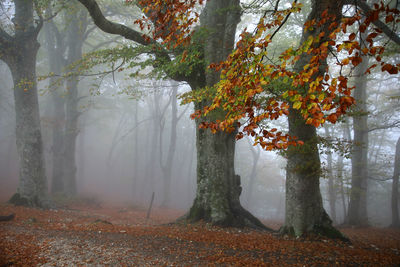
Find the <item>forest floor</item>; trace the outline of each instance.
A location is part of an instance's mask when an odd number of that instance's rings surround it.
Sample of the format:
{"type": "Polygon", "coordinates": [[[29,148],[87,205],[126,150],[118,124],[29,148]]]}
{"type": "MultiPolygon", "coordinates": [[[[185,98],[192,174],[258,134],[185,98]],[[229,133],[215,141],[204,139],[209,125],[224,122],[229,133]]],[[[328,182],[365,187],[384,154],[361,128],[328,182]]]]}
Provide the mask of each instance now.
{"type": "MultiPolygon", "coordinates": [[[[400,262],[400,230],[371,228],[340,228],[351,240],[351,244],[317,237],[302,239],[291,239],[279,237],[271,233],[247,229],[221,228],[202,223],[189,225],[177,224],[167,224],[182,215],[182,211],[154,208],[150,219],[146,221],[146,209],[107,207],[83,204],[71,205],[62,209],[43,210],[0,204],[0,216],[15,213],[15,220],[0,222],[0,266],[337,266],[398,266],[400,262]]],[[[275,229],[279,228],[279,223],[264,221],[266,225],[275,229]]]]}

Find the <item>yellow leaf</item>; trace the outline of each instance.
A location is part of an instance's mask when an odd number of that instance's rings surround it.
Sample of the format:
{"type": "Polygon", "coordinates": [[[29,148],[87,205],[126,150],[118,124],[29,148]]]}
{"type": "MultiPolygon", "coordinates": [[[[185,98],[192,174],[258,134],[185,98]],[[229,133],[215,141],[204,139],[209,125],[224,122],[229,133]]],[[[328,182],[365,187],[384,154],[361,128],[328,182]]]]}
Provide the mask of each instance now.
{"type": "Polygon", "coordinates": [[[294,109],[299,109],[301,106],[302,102],[298,101],[294,103],[293,106],[294,109]]]}

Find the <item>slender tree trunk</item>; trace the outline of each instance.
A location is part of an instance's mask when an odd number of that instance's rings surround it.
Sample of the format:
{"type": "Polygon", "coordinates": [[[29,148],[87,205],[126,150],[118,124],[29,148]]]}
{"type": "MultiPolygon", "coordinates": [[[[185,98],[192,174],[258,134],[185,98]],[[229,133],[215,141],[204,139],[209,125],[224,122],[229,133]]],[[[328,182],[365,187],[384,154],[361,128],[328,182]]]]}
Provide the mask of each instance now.
{"type": "MultiPolygon", "coordinates": [[[[74,195],[77,193],[76,177],[77,170],[76,163],[76,140],[79,132],[78,125],[79,114],[78,107],[78,85],[79,81],[77,75],[72,75],[67,79],[66,86],[67,91],[66,100],[66,115],[64,153],[64,190],[67,195],[74,195]]],[[[84,35],[87,25],[87,14],[86,10],[81,9],[78,4],[71,5],[71,10],[67,11],[66,20],[69,26],[67,35],[68,44],[67,63],[71,64],[78,60],[82,57],[82,48],[84,40],[84,35]]]]}
{"type": "Polygon", "coordinates": [[[248,206],[251,206],[251,202],[254,189],[254,184],[257,177],[257,167],[260,156],[260,153],[261,151],[259,147],[257,147],[257,151],[251,143],[252,142],[248,139],[250,147],[251,152],[253,159],[251,172],[249,178],[247,196],[246,201],[248,206]]]}
{"type": "MultiPolygon", "coordinates": [[[[355,115],[353,116],[354,134],[354,145],[351,158],[352,166],[352,178],[350,196],[350,200],[347,218],[347,223],[351,225],[361,226],[368,225],[367,208],[367,189],[368,167],[368,126],[367,121],[368,117],[366,88],[367,80],[365,73],[368,67],[368,63],[369,61],[367,56],[363,56],[362,61],[356,68],[356,77],[354,93],[354,97],[356,101],[355,115]]],[[[361,33],[360,45],[364,46],[367,32],[361,33]]]]}
{"type": "MultiPolygon", "coordinates": [[[[323,207],[319,184],[320,174],[321,171],[317,136],[315,127],[311,125],[307,125],[298,110],[290,108],[289,115],[289,132],[291,136],[295,136],[304,142],[304,145],[295,147],[293,146],[288,149],[288,155],[286,175],[286,213],[284,226],[280,230],[281,234],[288,234],[294,236],[301,236],[308,233],[315,233],[334,238],[346,239],[341,233],[332,226],[332,222],[323,207]]],[[[342,1],[312,0],[312,9],[308,17],[308,21],[315,20],[320,21],[322,12],[327,10],[329,15],[333,15],[336,21],[340,20],[342,16],[342,1]]],[[[326,41],[330,33],[333,29],[328,28],[332,21],[328,20],[325,24],[303,32],[301,43],[305,41],[311,36],[317,36],[321,32],[325,33],[324,37],[320,39],[320,43],[326,41]]],[[[309,63],[311,55],[303,53],[300,57],[295,66],[295,70],[301,71],[305,65],[309,63]]],[[[326,59],[319,62],[320,75],[324,73],[326,68],[326,59]]],[[[315,46],[320,46],[318,42],[315,46]]]]}
{"type": "MultiPolygon", "coordinates": [[[[53,158],[52,163],[53,163],[52,174],[51,193],[59,193],[64,191],[63,173],[64,167],[64,136],[65,120],[64,97],[61,95],[64,94],[63,88],[64,82],[60,81],[58,77],[51,77],[49,80],[49,89],[52,93],[52,102],[53,106],[52,110],[53,114],[52,119],[52,145],[51,150],[53,158]]],[[[52,21],[50,21],[44,26],[46,41],[46,45],[48,54],[50,71],[58,75],[60,75],[65,64],[64,61],[63,55],[65,51],[65,47],[61,38],[62,36],[52,21]]]]}
{"type": "Polygon", "coordinates": [[[134,135],[134,161],[133,159],[134,168],[132,180],[132,189],[133,199],[136,200],[137,198],[137,187],[139,179],[139,170],[138,172],[139,165],[138,163],[140,159],[139,158],[139,128],[137,128],[138,124],[138,108],[139,104],[138,100],[135,101],[134,116],[134,127],[136,127],[136,129],[134,135]]]}
{"type": "Polygon", "coordinates": [[[399,138],[396,145],[395,159],[394,162],[394,169],[392,187],[391,203],[392,213],[392,222],[391,226],[394,227],[400,227],[399,213],[398,206],[398,186],[400,171],[400,138],[399,138]]]}
{"type": "Polygon", "coordinates": [[[347,214],[347,208],[346,203],[347,205],[346,198],[344,188],[344,184],[343,165],[343,156],[339,155],[337,163],[337,172],[336,176],[338,181],[339,181],[339,185],[340,195],[342,203],[343,214],[343,218],[345,219],[347,214]]]}
{"type": "Polygon", "coordinates": [[[163,193],[164,198],[162,204],[164,206],[168,206],[170,199],[172,173],[172,169],[175,155],[176,147],[178,117],[177,108],[177,95],[178,85],[174,83],[171,98],[172,96],[171,105],[171,124],[170,141],[165,164],[161,164],[163,175],[163,183],[164,181],[163,189],[163,193]]]}
{"type": "MultiPolygon", "coordinates": [[[[39,47],[37,40],[38,29],[33,26],[33,1],[15,0],[15,24],[19,26],[15,30],[15,35],[11,40],[6,40],[10,46],[6,51],[2,51],[1,59],[6,62],[10,69],[13,77],[16,120],[16,137],[17,149],[20,163],[19,182],[17,192],[9,201],[15,204],[33,206],[46,207],[49,205],[48,198],[48,191],[45,170],[43,147],[40,121],[36,77],[36,58],[39,47]]],[[[4,48],[5,44],[3,42],[1,48],[4,48]]]]}
{"type": "MultiPolygon", "coordinates": [[[[332,153],[331,149],[328,149],[327,154],[327,166],[328,186],[328,197],[329,201],[330,215],[334,223],[336,223],[336,189],[332,168],[333,164],[332,163],[332,153]]],[[[332,137],[331,136],[328,125],[324,125],[326,136],[328,138],[332,137]]]]}

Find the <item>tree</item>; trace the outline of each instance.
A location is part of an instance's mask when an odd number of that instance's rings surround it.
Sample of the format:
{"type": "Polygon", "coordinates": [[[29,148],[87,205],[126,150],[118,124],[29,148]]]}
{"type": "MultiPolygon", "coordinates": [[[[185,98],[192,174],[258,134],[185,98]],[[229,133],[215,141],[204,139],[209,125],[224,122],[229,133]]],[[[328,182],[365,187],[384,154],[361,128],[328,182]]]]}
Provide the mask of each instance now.
{"type": "MultiPolygon", "coordinates": [[[[52,92],[52,101],[53,105],[52,112],[52,157],[53,155],[52,163],[53,165],[52,172],[51,193],[63,192],[64,188],[63,175],[64,165],[64,138],[65,116],[65,109],[64,107],[65,103],[63,95],[64,94],[63,87],[64,83],[59,81],[58,77],[54,76],[49,79],[49,87],[52,92]]],[[[49,63],[49,69],[56,74],[61,74],[62,70],[66,64],[64,57],[65,50],[66,48],[64,40],[64,35],[60,33],[53,20],[49,20],[44,26],[45,38],[45,45],[48,53],[49,63]]],[[[45,12],[51,14],[52,10],[49,6],[45,12]]]]}
{"type": "Polygon", "coordinates": [[[9,201],[15,204],[19,204],[31,206],[46,207],[49,205],[47,187],[47,181],[45,173],[42,139],[37,91],[36,74],[36,58],[39,45],[37,38],[43,24],[43,20],[40,13],[40,8],[37,1],[13,0],[15,14],[12,22],[14,27],[12,35],[8,33],[4,24],[0,30],[0,59],[4,61],[10,69],[13,77],[14,87],[14,94],[16,118],[16,141],[20,165],[19,180],[19,185],[16,193],[9,201]]]}
{"type": "MultiPolygon", "coordinates": [[[[65,108],[66,121],[65,126],[64,155],[64,192],[69,195],[73,195],[77,194],[76,175],[77,170],[75,157],[76,145],[76,140],[79,132],[78,125],[78,121],[80,114],[78,110],[78,101],[79,103],[78,88],[79,80],[77,75],[71,74],[66,81],[66,88],[67,90],[65,108]]],[[[66,20],[68,24],[67,39],[68,40],[67,47],[68,47],[66,61],[68,65],[71,65],[80,59],[81,59],[82,55],[83,44],[87,37],[87,27],[88,25],[87,12],[76,4],[70,4],[70,9],[66,14],[66,20]]],[[[77,70],[73,69],[72,73],[77,70]]]]}
{"type": "Polygon", "coordinates": [[[394,227],[400,227],[399,213],[398,208],[398,183],[400,172],[399,168],[400,166],[400,138],[399,138],[396,144],[395,158],[394,163],[394,170],[393,174],[392,191],[391,199],[392,217],[392,222],[391,226],[394,227]]]}
{"type": "MultiPolygon", "coordinates": [[[[363,54],[362,61],[356,68],[356,76],[354,94],[356,104],[354,108],[353,122],[354,128],[353,127],[354,137],[353,139],[354,145],[351,158],[352,164],[352,182],[350,194],[350,200],[346,222],[351,225],[368,225],[367,206],[367,193],[368,161],[368,127],[367,88],[367,77],[366,72],[369,65],[369,57],[363,54]]],[[[368,35],[367,30],[360,34],[359,42],[362,50],[365,46],[366,39],[368,35]]]]}
{"type": "MultiPolygon", "coordinates": [[[[75,195],[77,191],[76,184],[76,159],[75,161],[76,140],[79,132],[78,125],[78,121],[80,114],[78,110],[78,103],[80,99],[78,95],[78,88],[79,80],[75,72],[78,71],[72,65],[82,57],[83,44],[90,32],[87,32],[88,22],[86,10],[81,8],[77,3],[71,2],[62,6],[62,23],[66,25],[65,30],[60,30],[61,27],[56,25],[55,21],[51,20],[46,23],[45,31],[46,35],[46,44],[49,57],[50,69],[51,72],[49,82],[52,93],[53,109],[53,141],[52,145],[53,163],[52,184],[51,193],[63,193],[67,195],[75,195]]],[[[54,16],[50,7],[48,7],[46,12],[49,13],[49,17],[54,16]]]]}
{"type": "Polygon", "coordinates": [[[399,72],[400,64],[394,65],[382,61],[380,54],[385,50],[382,46],[374,46],[374,38],[383,32],[393,41],[400,45],[400,38],[386,25],[378,19],[380,12],[386,13],[385,22],[398,21],[399,10],[390,8],[381,4],[372,9],[364,1],[312,1],[311,11],[304,25],[300,48],[296,49],[290,48],[281,54],[281,64],[265,64],[268,44],[291,12],[299,11],[299,6],[295,5],[290,9],[281,11],[275,10],[275,20],[267,23],[264,17],[260,20],[254,35],[250,33],[243,33],[237,48],[225,62],[214,67],[222,70],[223,80],[218,84],[212,105],[198,111],[196,115],[206,114],[218,107],[224,107],[228,114],[224,120],[202,125],[213,130],[231,130],[240,118],[246,118],[246,122],[238,135],[239,139],[245,133],[256,137],[256,143],[267,149],[280,149],[287,148],[286,211],[285,223],[280,233],[299,236],[309,233],[316,233],[332,237],[345,238],[332,226],[332,222],[323,207],[319,186],[319,179],[321,171],[316,128],[327,121],[334,123],[354,103],[354,99],[350,96],[352,88],[347,85],[348,78],[344,73],[347,65],[358,66],[362,60],[360,55],[367,54],[374,57],[380,66],[382,70],[394,75],[399,72]],[[355,41],[356,33],[348,34],[348,39],[341,43],[337,38],[340,33],[348,31],[348,26],[353,25],[357,20],[360,24],[358,31],[364,32],[371,23],[380,28],[367,35],[367,49],[361,48],[359,43],[355,41]],[[284,115],[288,116],[289,124],[289,133],[285,135],[275,128],[271,129],[261,123],[267,119],[274,120],[284,115]],[[328,57],[334,48],[337,53],[345,51],[344,60],[334,54],[334,59],[340,68],[339,76],[329,72],[328,57]],[[353,5],[365,12],[367,19],[361,23],[361,15],[357,12],[353,17],[343,18],[342,11],[343,5],[353,5]],[[267,34],[266,30],[271,28],[278,25],[273,34],[267,34]]]}
{"type": "MultiPolygon", "coordinates": [[[[154,36],[145,36],[141,33],[126,26],[111,22],[104,17],[95,0],[78,0],[86,7],[97,26],[106,33],[118,34],[137,43],[147,47],[147,52],[152,54],[156,57],[152,64],[156,67],[163,66],[166,76],[177,81],[186,81],[194,91],[207,86],[211,87],[219,81],[219,73],[206,70],[208,65],[217,63],[223,60],[232,52],[237,25],[240,20],[240,6],[238,0],[212,0],[207,2],[201,15],[200,27],[195,31],[200,38],[187,38],[191,26],[199,17],[190,18],[185,11],[192,9],[197,1],[178,1],[165,5],[152,1],[139,1],[139,6],[144,9],[145,13],[154,26],[154,36]],[[162,47],[153,40],[161,38],[167,43],[167,48],[162,47]],[[187,18],[181,25],[180,18],[187,18]],[[186,44],[191,40],[190,45],[186,44]],[[183,63],[180,67],[178,63],[183,63]],[[201,40],[205,38],[206,42],[201,40]]],[[[239,198],[241,192],[240,177],[235,175],[234,166],[235,133],[227,133],[221,132],[213,134],[203,129],[198,128],[196,133],[197,159],[197,193],[193,205],[186,219],[193,221],[204,219],[218,225],[251,226],[265,228],[259,221],[241,206],[239,198]]],[[[208,103],[200,102],[195,105],[198,110],[202,108],[208,103]]],[[[197,127],[204,122],[204,118],[197,118],[196,123],[197,127]]],[[[223,113],[215,112],[212,117],[224,117],[223,113]]],[[[146,24],[142,21],[136,21],[143,29],[146,24]]]]}

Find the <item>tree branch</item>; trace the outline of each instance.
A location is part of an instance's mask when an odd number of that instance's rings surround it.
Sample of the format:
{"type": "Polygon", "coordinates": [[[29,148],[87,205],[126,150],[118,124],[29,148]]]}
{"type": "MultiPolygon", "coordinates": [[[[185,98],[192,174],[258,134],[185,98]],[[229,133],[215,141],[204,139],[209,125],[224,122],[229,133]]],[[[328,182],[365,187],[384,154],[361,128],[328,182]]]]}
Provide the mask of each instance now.
{"type": "Polygon", "coordinates": [[[151,39],[147,40],[143,37],[141,33],[121,24],[112,22],[105,18],[100,8],[95,0],[77,0],[86,7],[95,24],[103,31],[107,33],[120,35],[127,39],[131,40],[143,45],[148,45],[156,42],[151,39]]]}
{"type": "MultiPolygon", "coordinates": [[[[372,21],[373,24],[381,30],[382,30],[385,35],[391,40],[397,44],[400,45],[400,37],[385,24],[385,23],[378,19],[379,20],[376,20],[372,21]]],[[[344,4],[347,4],[356,6],[361,8],[365,13],[366,14],[370,13],[372,10],[370,6],[364,1],[360,0],[346,0],[344,4]]]]}
{"type": "MultiPolygon", "coordinates": [[[[95,0],[77,0],[82,4],[83,4],[88,11],[94,22],[102,31],[112,34],[119,35],[127,39],[146,46],[150,45],[154,45],[153,52],[158,60],[167,62],[172,61],[167,51],[160,46],[156,41],[149,37],[147,38],[143,37],[142,33],[141,33],[126,26],[121,24],[112,22],[105,18],[100,8],[95,0]]],[[[186,81],[187,77],[174,73],[166,73],[170,78],[177,81],[186,81]]]]}
{"type": "Polygon", "coordinates": [[[368,129],[368,132],[370,132],[378,130],[382,130],[387,129],[396,128],[400,126],[400,121],[396,121],[390,124],[384,125],[379,125],[372,128],[368,129]]]}

